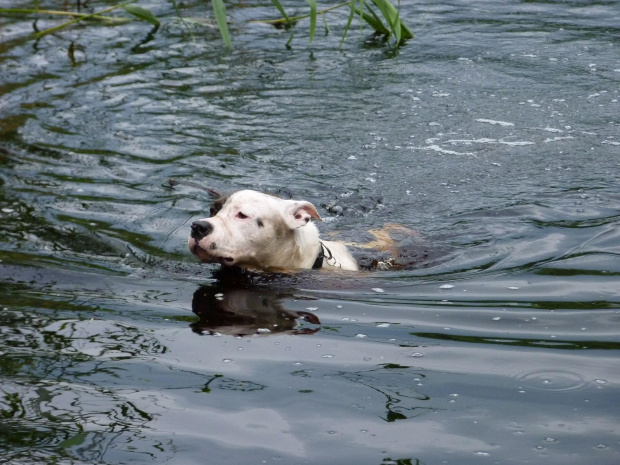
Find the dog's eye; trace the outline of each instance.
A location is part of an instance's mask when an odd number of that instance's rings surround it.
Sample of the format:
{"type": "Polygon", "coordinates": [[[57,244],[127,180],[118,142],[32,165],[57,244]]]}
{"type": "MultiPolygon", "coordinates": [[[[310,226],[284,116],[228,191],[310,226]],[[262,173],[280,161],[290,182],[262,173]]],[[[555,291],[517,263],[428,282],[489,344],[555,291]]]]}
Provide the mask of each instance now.
{"type": "Polygon", "coordinates": [[[238,212],[236,216],[238,217],[236,218],[243,219],[247,219],[248,217],[248,216],[241,212],[238,212]]]}

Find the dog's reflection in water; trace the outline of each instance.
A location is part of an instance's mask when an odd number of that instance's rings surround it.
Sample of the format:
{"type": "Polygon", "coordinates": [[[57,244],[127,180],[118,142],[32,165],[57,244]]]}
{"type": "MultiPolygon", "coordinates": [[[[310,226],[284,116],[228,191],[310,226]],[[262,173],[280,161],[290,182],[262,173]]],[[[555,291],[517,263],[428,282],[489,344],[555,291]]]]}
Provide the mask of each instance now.
{"type": "Polygon", "coordinates": [[[317,316],[309,312],[288,310],[283,307],[284,295],[263,290],[225,289],[219,287],[205,286],[198,289],[194,294],[192,302],[192,310],[200,319],[190,325],[194,332],[202,334],[222,334],[240,337],[256,335],[264,335],[284,332],[294,334],[312,334],[319,331],[320,322],[317,316]],[[303,327],[303,321],[313,325],[308,327],[303,327]]]}

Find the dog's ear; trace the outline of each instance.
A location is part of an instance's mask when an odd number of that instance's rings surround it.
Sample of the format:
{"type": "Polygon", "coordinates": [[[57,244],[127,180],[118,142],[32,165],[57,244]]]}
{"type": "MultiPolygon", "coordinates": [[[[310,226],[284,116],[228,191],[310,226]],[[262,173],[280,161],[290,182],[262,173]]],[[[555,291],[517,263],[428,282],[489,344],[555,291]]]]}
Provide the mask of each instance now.
{"type": "Polygon", "coordinates": [[[287,207],[285,215],[285,220],[292,230],[306,225],[312,218],[322,222],[321,218],[316,209],[311,203],[304,201],[289,201],[289,205],[287,207]]]}

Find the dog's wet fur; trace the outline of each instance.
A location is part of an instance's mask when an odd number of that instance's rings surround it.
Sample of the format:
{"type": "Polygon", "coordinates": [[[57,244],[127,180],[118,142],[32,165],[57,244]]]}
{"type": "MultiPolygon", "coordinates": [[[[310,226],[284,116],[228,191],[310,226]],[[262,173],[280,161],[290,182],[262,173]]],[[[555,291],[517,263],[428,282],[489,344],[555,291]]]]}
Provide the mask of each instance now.
{"type": "Polygon", "coordinates": [[[317,229],[312,220],[321,221],[320,215],[309,201],[287,200],[252,190],[243,190],[215,200],[210,211],[210,217],[192,222],[188,243],[190,251],[204,262],[219,263],[224,266],[235,266],[252,269],[270,270],[279,269],[307,269],[325,267],[354,271],[360,269],[344,244],[340,242],[321,240],[317,229]]]}
{"type": "Polygon", "coordinates": [[[318,231],[312,220],[321,221],[320,215],[311,203],[298,200],[286,200],[272,195],[250,190],[242,190],[226,196],[220,196],[213,201],[208,217],[192,222],[188,243],[190,251],[205,263],[218,263],[225,267],[239,267],[251,270],[262,270],[275,271],[318,268],[347,270],[372,269],[384,270],[410,268],[415,264],[427,261],[429,255],[418,233],[401,225],[389,224],[380,229],[369,230],[373,240],[366,242],[347,243],[320,239],[318,231]]]}

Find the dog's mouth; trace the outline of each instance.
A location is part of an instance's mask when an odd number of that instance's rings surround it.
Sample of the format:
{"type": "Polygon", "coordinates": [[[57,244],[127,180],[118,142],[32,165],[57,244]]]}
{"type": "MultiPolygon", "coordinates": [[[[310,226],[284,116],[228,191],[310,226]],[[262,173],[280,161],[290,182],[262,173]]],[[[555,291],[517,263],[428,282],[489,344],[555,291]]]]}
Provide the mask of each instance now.
{"type": "Polygon", "coordinates": [[[235,261],[233,257],[215,257],[217,261],[221,264],[226,266],[230,266],[234,264],[235,261]]]}
{"type": "Polygon", "coordinates": [[[235,264],[235,258],[231,256],[214,255],[211,250],[206,249],[200,245],[199,241],[194,239],[190,244],[190,251],[198,257],[202,261],[208,263],[219,263],[225,266],[231,266],[235,264]]]}

